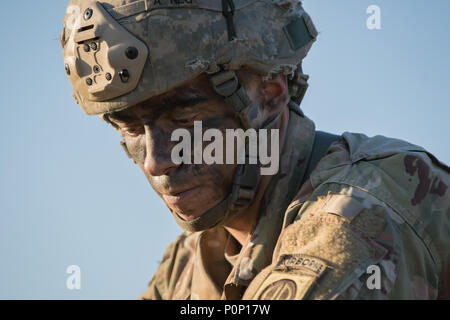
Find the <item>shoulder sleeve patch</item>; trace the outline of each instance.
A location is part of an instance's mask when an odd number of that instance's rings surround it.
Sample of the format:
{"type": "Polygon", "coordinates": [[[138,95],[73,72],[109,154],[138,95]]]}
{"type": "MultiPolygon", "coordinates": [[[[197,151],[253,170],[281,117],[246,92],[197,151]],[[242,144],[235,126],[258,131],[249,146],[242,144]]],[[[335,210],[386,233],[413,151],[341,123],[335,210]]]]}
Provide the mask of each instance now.
{"type": "Polygon", "coordinates": [[[302,270],[306,272],[310,272],[317,276],[321,276],[325,271],[327,267],[326,262],[318,258],[303,254],[283,254],[280,258],[276,266],[275,270],[288,271],[294,269],[302,270]]]}
{"type": "Polygon", "coordinates": [[[287,274],[274,272],[265,280],[254,297],[259,300],[299,300],[306,297],[313,287],[317,277],[311,274],[287,274]]]}
{"type": "Polygon", "coordinates": [[[314,289],[318,281],[328,268],[328,264],[324,260],[305,254],[287,254],[281,256],[277,264],[269,267],[254,279],[245,293],[243,299],[272,300],[299,300],[307,298],[308,294],[314,289]]]}

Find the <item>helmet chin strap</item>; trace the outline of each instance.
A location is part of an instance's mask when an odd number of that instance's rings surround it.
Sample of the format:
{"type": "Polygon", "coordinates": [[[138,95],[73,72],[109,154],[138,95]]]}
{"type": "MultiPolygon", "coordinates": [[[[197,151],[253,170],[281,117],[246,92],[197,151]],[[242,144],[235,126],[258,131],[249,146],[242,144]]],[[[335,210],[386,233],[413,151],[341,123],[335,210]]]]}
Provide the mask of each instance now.
{"type": "MultiPolygon", "coordinates": [[[[193,232],[201,231],[225,224],[235,217],[241,209],[247,207],[253,202],[259,182],[260,176],[260,169],[258,164],[250,164],[247,157],[244,164],[239,164],[235,170],[232,188],[228,196],[215,206],[205,212],[200,216],[192,220],[184,220],[175,212],[171,210],[179,226],[185,230],[193,232]]],[[[250,121],[248,116],[254,105],[248,96],[244,88],[240,83],[234,71],[224,71],[219,69],[217,72],[208,73],[211,82],[215,91],[224,98],[227,103],[234,108],[235,113],[239,116],[240,121],[244,129],[251,129],[250,121]]],[[[279,118],[284,111],[284,107],[277,115],[265,122],[261,128],[270,128],[279,118]]]]}

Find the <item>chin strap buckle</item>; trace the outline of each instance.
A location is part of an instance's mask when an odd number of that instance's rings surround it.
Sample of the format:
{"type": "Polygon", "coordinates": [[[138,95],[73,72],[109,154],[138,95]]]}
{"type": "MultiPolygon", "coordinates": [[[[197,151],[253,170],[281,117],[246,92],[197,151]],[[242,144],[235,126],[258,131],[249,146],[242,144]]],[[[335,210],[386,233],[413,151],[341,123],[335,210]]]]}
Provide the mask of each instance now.
{"type": "Polygon", "coordinates": [[[218,94],[226,98],[232,95],[239,89],[240,85],[239,81],[234,71],[228,70],[220,70],[217,72],[209,74],[210,79],[214,89],[218,94]]]}
{"type": "Polygon", "coordinates": [[[238,78],[235,72],[231,70],[222,70],[215,73],[208,74],[212,85],[216,93],[225,98],[225,101],[233,107],[240,120],[242,125],[245,130],[251,128],[249,118],[249,114],[253,106],[253,104],[251,100],[248,96],[244,88],[240,83],[238,78]]]}
{"type": "Polygon", "coordinates": [[[234,178],[233,185],[231,202],[232,204],[232,209],[237,209],[249,205],[253,200],[256,194],[256,190],[258,185],[259,179],[259,166],[256,164],[251,164],[247,163],[238,165],[234,178]]]}

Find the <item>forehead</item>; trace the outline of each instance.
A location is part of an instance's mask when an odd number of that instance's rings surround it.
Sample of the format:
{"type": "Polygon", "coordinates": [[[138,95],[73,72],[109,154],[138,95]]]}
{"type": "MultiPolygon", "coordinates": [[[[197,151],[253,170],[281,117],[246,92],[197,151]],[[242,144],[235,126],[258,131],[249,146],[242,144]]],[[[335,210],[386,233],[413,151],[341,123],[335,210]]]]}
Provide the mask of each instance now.
{"type": "Polygon", "coordinates": [[[218,94],[214,92],[210,83],[206,75],[201,75],[192,81],[161,95],[149,99],[143,102],[121,111],[115,112],[108,114],[110,118],[118,120],[132,118],[143,115],[156,115],[165,112],[171,112],[192,107],[208,100],[220,98],[218,94]]]}

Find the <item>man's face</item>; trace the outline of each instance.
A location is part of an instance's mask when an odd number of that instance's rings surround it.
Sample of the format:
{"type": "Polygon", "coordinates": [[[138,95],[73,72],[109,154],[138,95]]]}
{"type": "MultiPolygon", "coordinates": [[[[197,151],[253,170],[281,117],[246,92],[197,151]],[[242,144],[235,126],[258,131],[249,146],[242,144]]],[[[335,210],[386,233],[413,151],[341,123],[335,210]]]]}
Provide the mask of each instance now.
{"type": "Polygon", "coordinates": [[[225,130],[239,128],[239,122],[229,106],[212,89],[207,76],[203,75],[187,85],[120,112],[115,112],[108,115],[109,120],[119,127],[127,147],[132,157],[143,171],[153,188],[163,199],[167,206],[185,220],[193,220],[223,200],[230,192],[236,164],[220,164],[173,164],[171,157],[171,151],[176,142],[171,142],[171,136],[173,131],[180,128],[186,128],[194,138],[194,121],[202,121],[203,131],[212,128],[220,129],[225,137],[225,130]]]}

